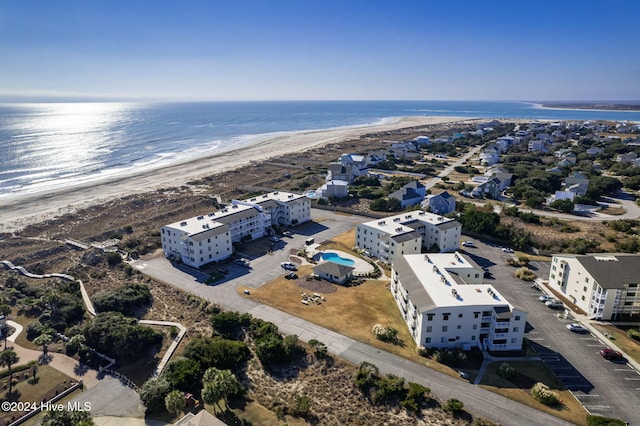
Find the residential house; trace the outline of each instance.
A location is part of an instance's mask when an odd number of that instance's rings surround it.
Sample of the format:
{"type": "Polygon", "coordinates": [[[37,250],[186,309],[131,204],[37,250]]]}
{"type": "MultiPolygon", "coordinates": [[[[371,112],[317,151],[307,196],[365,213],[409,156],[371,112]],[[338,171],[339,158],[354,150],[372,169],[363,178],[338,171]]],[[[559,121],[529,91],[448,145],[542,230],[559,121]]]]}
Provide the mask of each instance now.
{"type": "Polygon", "coordinates": [[[600,154],[604,152],[604,148],[596,147],[591,147],[585,152],[589,155],[595,155],[600,154]]]}
{"type": "Polygon", "coordinates": [[[427,136],[418,136],[413,140],[418,147],[422,145],[430,145],[431,143],[430,138],[427,136]]]}
{"type": "Polygon", "coordinates": [[[327,261],[319,264],[313,268],[313,274],[318,277],[334,283],[342,285],[349,281],[352,277],[355,268],[349,266],[327,261]]]}
{"type": "Polygon", "coordinates": [[[343,198],[348,196],[348,182],[343,180],[332,180],[327,182],[320,187],[316,190],[314,198],[329,198],[333,197],[338,198],[343,198]]]}
{"type": "Polygon", "coordinates": [[[501,194],[500,186],[501,188],[501,183],[499,179],[495,177],[492,177],[485,182],[480,184],[471,191],[471,197],[482,198],[486,197],[491,198],[496,198],[501,194]]]}
{"type": "Polygon", "coordinates": [[[258,207],[270,216],[270,223],[265,226],[289,226],[304,223],[311,220],[311,203],[309,197],[303,195],[295,194],[283,191],[276,191],[270,193],[244,200],[232,200],[233,205],[241,204],[258,207]]]}
{"type": "Polygon", "coordinates": [[[512,136],[503,136],[499,138],[498,138],[496,142],[497,145],[501,147],[502,153],[512,145],[516,144],[516,139],[512,136]]]}
{"type": "Polygon", "coordinates": [[[338,162],[331,162],[328,167],[328,171],[325,180],[327,182],[334,180],[341,181],[345,181],[349,183],[352,183],[356,176],[351,166],[347,165],[346,166],[338,162]]]}
{"type": "Polygon", "coordinates": [[[623,153],[625,154],[620,154],[616,157],[616,161],[620,163],[629,163],[638,158],[638,156],[635,152],[631,151],[633,152],[623,153]]]}
{"type": "Polygon", "coordinates": [[[501,151],[498,147],[494,145],[495,146],[490,146],[486,148],[480,153],[479,158],[480,162],[485,165],[490,166],[495,164],[500,161],[500,155],[501,151]]]}
{"type": "Polygon", "coordinates": [[[513,174],[506,169],[501,167],[494,166],[489,168],[485,171],[484,176],[491,177],[495,177],[499,179],[500,183],[500,192],[504,191],[507,188],[511,185],[513,174]]]}
{"type": "Polygon", "coordinates": [[[425,199],[426,193],[426,187],[418,181],[414,181],[405,185],[401,188],[393,193],[389,194],[389,198],[393,198],[399,200],[401,204],[402,209],[419,204],[425,199]]]}
{"type": "Polygon", "coordinates": [[[549,286],[561,294],[583,311],[591,318],[608,321],[623,318],[632,318],[637,321],[640,310],[640,292],[638,287],[640,283],[640,254],[609,254],[605,253],[580,255],[572,254],[557,254],[553,256],[549,278],[549,286]]]}
{"type": "Polygon", "coordinates": [[[532,140],[530,140],[528,144],[528,152],[547,152],[547,147],[546,149],[545,141],[536,139],[532,140]]]}
{"type": "Polygon", "coordinates": [[[435,141],[435,143],[446,143],[444,144],[452,143],[453,141],[453,137],[451,136],[444,136],[437,138],[435,141]]]}
{"type": "Polygon", "coordinates": [[[427,195],[424,201],[421,205],[424,209],[432,213],[439,215],[445,215],[455,211],[456,203],[456,199],[450,194],[446,191],[433,195],[431,194],[427,195]]]}
{"type": "Polygon", "coordinates": [[[439,348],[448,348],[461,347],[466,350],[476,347],[492,351],[509,351],[521,349],[526,325],[527,313],[515,307],[491,285],[483,283],[483,270],[468,256],[457,252],[449,254],[415,254],[399,256],[392,264],[391,292],[412,336],[418,347],[439,348]]]}
{"type": "Polygon", "coordinates": [[[581,196],[586,194],[588,188],[589,182],[589,178],[579,172],[573,172],[566,178],[564,180],[562,184],[563,189],[573,192],[577,196],[581,196]]]}
{"type": "Polygon", "coordinates": [[[420,253],[423,248],[427,249],[437,246],[441,252],[455,251],[458,247],[461,234],[462,226],[458,221],[422,211],[413,211],[363,223],[356,225],[356,247],[367,252],[374,256],[390,264],[398,255],[420,253]]]}

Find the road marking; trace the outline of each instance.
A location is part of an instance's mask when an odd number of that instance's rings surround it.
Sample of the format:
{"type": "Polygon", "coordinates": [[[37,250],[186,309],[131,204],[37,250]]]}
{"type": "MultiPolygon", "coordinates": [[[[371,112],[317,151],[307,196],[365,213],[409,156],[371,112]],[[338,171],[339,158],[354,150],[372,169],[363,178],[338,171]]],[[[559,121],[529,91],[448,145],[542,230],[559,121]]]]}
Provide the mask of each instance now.
{"type": "Polygon", "coordinates": [[[539,341],[545,340],[545,338],[541,337],[536,337],[534,338],[529,338],[530,340],[539,341]]]}
{"type": "Polygon", "coordinates": [[[582,405],[586,408],[590,410],[599,409],[608,409],[612,408],[610,406],[594,405],[582,405]]]}
{"type": "Polygon", "coordinates": [[[615,369],[615,371],[633,371],[633,370],[626,368],[623,368],[619,369],[615,369]]]}
{"type": "Polygon", "coordinates": [[[581,340],[595,340],[596,338],[594,336],[590,335],[591,336],[584,337],[580,337],[581,340]]]}
{"type": "Polygon", "coordinates": [[[600,347],[604,345],[599,344],[591,344],[589,345],[585,345],[588,347],[600,347]]]}
{"type": "Polygon", "coordinates": [[[576,398],[587,397],[599,397],[599,395],[588,394],[578,395],[574,394],[574,395],[576,398]]]}
{"type": "Polygon", "coordinates": [[[624,378],[624,380],[640,381],[640,378],[624,378]]]}

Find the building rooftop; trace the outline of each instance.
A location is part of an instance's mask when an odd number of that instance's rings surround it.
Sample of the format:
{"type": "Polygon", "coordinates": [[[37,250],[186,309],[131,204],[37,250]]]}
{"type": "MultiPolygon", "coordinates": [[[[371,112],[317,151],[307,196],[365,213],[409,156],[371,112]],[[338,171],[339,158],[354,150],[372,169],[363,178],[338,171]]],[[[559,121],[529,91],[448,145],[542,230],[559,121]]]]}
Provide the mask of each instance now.
{"type": "Polygon", "coordinates": [[[477,272],[482,277],[483,271],[475,263],[465,255],[455,252],[456,253],[422,254],[414,254],[402,256],[395,260],[393,266],[403,286],[408,292],[412,301],[422,313],[423,312],[439,307],[476,306],[496,307],[501,305],[508,309],[511,305],[491,284],[478,284],[464,281],[464,276],[467,272],[474,277],[477,272]]]}
{"type": "Polygon", "coordinates": [[[460,225],[456,220],[419,210],[410,212],[403,213],[396,215],[363,223],[363,225],[388,233],[392,236],[409,232],[416,228],[416,221],[427,223],[434,225],[440,225],[448,223],[448,227],[454,227],[460,225]]]}
{"type": "Polygon", "coordinates": [[[212,212],[205,215],[196,216],[166,225],[166,227],[174,229],[193,235],[213,229],[221,227],[233,221],[243,219],[259,212],[257,208],[253,206],[235,204],[216,212],[212,212]]]}
{"type": "Polygon", "coordinates": [[[554,255],[554,257],[573,257],[592,275],[595,280],[602,288],[609,289],[620,289],[631,283],[636,284],[640,282],[640,255],[619,253],[609,254],[606,253],[602,254],[574,255],[554,255]]]}
{"type": "Polygon", "coordinates": [[[293,201],[308,198],[304,195],[301,195],[283,191],[275,191],[255,197],[248,199],[242,201],[256,204],[260,204],[270,200],[287,203],[293,201]]]}

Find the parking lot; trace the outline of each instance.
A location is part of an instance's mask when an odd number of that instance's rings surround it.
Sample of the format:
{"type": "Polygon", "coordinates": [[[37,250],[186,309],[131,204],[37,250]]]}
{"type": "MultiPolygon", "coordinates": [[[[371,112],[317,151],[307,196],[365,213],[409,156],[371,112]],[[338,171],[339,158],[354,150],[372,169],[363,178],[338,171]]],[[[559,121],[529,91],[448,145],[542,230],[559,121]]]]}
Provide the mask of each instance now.
{"type": "MultiPolygon", "coordinates": [[[[487,267],[493,277],[486,282],[491,282],[512,304],[528,312],[528,325],[525,336],[529,339],[540,357],[591,414],[618,418],[633,424],[640,424],[640,411],[637,407],[640,402],[640,374],[623,360],[617,361],[604,359],[600,354],[600,350],[607,347],[606,343],[590,333],[580,334],[569,331],[565,326],[576,321],[571,314],[565,319],[564,310],[550,309],[537,299],[546,292],[533,289],[530,283],[521,281],[514,276],[515,268],[506,263],[511,255],[502,251],[501,247],[475,240],[476,248],[466,247],[465,251],[481,266],[487,267]]],[[[549,262],[530,262],[531,268],[540,278],[547,279],[550,267],[549,262]]]]}

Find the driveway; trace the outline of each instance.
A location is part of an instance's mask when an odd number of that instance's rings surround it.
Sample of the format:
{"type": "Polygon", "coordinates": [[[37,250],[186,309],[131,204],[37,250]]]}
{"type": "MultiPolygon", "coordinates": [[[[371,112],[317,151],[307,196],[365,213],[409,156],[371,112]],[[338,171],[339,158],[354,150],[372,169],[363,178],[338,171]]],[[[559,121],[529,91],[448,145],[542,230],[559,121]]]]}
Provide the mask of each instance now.
{"type": "MultiPolygon", "coordinates": [[[[179,271],[163,258],[140,260],[135,264],[144,274],[205,298],[227,309],[249,313],[256,317],[275,323],[284,334],[296,334],[302,341],[316,339],[325,343],[331,353],[356,364],[366,361],[376,364],[382,373],[392,373],[430,388],[433,395],[442,400],[457,398],[463,401],[466,409],[475,414],[501,424],[519,426],[527,424],[567,425],[567,422],[485,390],[460,379],[452,377],[357,341],[260,303],[237,292],[238,285],[256,287],[282,273],[278,264],[286,259],[289,250],[285,250],[251,260],[252,270],[214,286],[203,285],[196,275],[179,271]]],[[[328,211],[312,209],[312,217],[317,223],[301,229],[289,243],[290,247],[302,247],[306,238],[311,235],[319,242],[353,228],[356,223],[365,222],[367,218],[337,214],[328,211]],[[312,234],[317,228],[318,234],[312,234]]]]}

